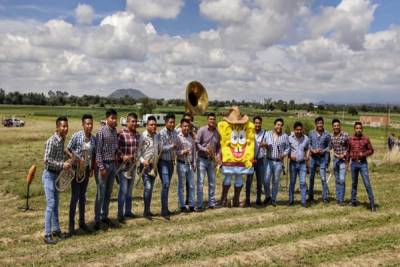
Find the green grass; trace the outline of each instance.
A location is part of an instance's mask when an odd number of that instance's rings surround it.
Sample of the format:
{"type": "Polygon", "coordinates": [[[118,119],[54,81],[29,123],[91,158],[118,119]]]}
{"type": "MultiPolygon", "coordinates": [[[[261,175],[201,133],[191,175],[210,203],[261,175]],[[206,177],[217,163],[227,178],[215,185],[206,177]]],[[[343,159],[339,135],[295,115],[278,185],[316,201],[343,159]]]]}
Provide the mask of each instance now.
{"type": "MultiPolygon", "coordinates": [[[[47,246],[42,242],[45,200],[41,183],[43,164],[44,141],[54,132],[54,120],[56,115],[67,112],[70,116],[70,135],[80,128],[79,115],[92,111],[100,120],[103,109],[28,107],[0,106],[0,114],[19,114],[27,120],[26,128],[0,128],[0,204],[2,208],[2,226],[0,230],[0,266],[32,265],[49,266],[94,265],[107,266],[111,265],[144,266],[174,265],[219,266],[291,266],[308,265],[315,266],[323,264],[343,266],[356,262],[360,266],[382,265],[395,266],[400,265],[400,260],[396,255],[400,254],[400,208],[398,178],[400,166],[396,164],[388,165],[382,161],[384,154],[385,129],[367,127],[365,131],[371,138],[377,153],[370,159],[371,181],[379,208],[377,213],[371,213],[367,208],[368,199],[361,181],[359,185],[359,200],[362,204],[357,207],[338,207],[332,201],[329,205],[318,204],[305,210],[299,206],[290,207],[282,204],[275,208],[237,208],[209,210],[200,214],[176,214],[168,222],[157,216],[152,222],[141,218],[130,220],[119,228],[100,231],[90,235],[80,235],[61,242],[54,246],[47,246]],[[36,164],[38,169],[31,187],[31,206],[35,210],[24,213],[16,208],[24,204],[26,186],[25,179],[27,171],[32,164],[36,164]]],[[[61,193],[60,206],[60,222],[63,230],[67,228],[70,191],[61,193]]],[[[88,222],[92,222],[95,191],[94,178],[89,183],[86,216],[88,222]]],[[[143,187],[140,183],[134,190],[134,212],[140,215],[143,210],[143,187]]],[[[170,190],[170,210],[177,211],[177,178],[174,174],[170,190]]],[[[160,182],[157,178],[152,205],[155,213],[160,213],[160,182]]],[[[275,113],[264,118],[264,127],[271,128],[273,119],[282,114],[275,113]]],[[[348,174],[346,181],[346,200],[350,197],[351,180],[348,174]]],[[[116,217],[116,201],[112,200],[110,210],[111,219],[116,217]]],[[[278,199],[281,203],[287,202],[287,191],[280,191],[278,199]]],[[[293,113],[284,117],[288,125],[296,119],[293,113]]],[[[334,178],[329,182],[330,196],[334,197],[334,178]]],[[[204,125],[206,118],[200,116],[196,118],[196,125],[204,125]]],[[[317,200],[320,200],[320,182],[316,179],[317,200]]],[[[222,180],[217,181],[217,198],[219,198],[222,180]]],[[[113,199],[117,196],[118,185],[114,184],[113,199]]],[[[328,122],[334,114],[325,114],[328,122]]],[[[346,130],[351,132],[351,125],[345,125],[346,130]]],[[[252,200],[256,197],[253,184],[252,200]]],[[[306,118],[307,123],[312,124],[312,118],[306,118]]],[[[96,119],[95,130],[100,125],[96,119]]],[[[280,184],[285,184],[286,175],[280,184]]],[[[296,190],[296,199],[301,198],[296,190]]],[[[122,113],[129,110],[117,109],[122,113]]]]}

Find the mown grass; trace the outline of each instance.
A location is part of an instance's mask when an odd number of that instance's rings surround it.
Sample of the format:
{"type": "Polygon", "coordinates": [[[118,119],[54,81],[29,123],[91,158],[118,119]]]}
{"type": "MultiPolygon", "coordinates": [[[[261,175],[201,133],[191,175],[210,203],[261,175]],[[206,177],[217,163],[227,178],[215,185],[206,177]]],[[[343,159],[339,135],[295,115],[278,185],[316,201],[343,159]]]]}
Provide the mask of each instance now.
{"type": "MultiPolygon", "coordinates": [[[[376,214],[369,212],[365,190],[361,181],[359,185],[359,198],[361,205],[355,208],[337,206],[332,202],[327,205],[319,203],[312,207],[305,209],[297,205],[293,207],[286,206],[287,191],[279,192],[279,206],[275,208],[240,208],[209,210],[203,213],[185,214],[176,214],[168,222],[157,216],[152,222],[141,218],[130,220],[119,228],[99,231],[91,235],[80,235],[61,242],[54,246],[47,246],[42,242],[43,228],[43,215],[45,204],[41,182],[43,167],[42,161],[45,141],[54,131],[54,111],[42,107],[40,111],[49,116],[28,115],[24,118],[28,121],[26,128],[0,128],[0,206],[2,210],[2,226],[0,230],[0,266],[33,265],[50,266],[93,265],[100,266],[121,265],[134,266],[185,265],[206,266],[210,265],[263,266],[267,265],[286,266],[333,264],[348,265],[355,259],[362,264],[362,256],[382,252],[393,253],[399,250],[400,218],[398,175],[400,168],[398,164],[387,164],[383,161],[384,149],[384,129],[366,128],[366,132],[371,138],[377,153],[370,159],[370,167],[372,184],[379,208],[376,214]],[[35,210],[24,213],[16,208],[23,205],[26,187],[25,176],[31,164],[38,164],[37,173],[31,187],[31,206],[35,210]],[[316,241],[321,243],[306,248],[308,243],[316,241]]],[[[68,209],[70,194],[68,190],[60,195],[60,223],[64,230],[68,224],[68,209]]],[[[90,179],[86,217],[88,222],[92,222],[95,191],[94,179],[90,179]]],[[[143,188],[141,182],[134,190],[134,212],[139,215],[143,210],[142,196],[143,188]]],[[[177,181],[174,175],[170,191],[170,210],[177,211],[177,181]]],[[[160,182],[157,178],[152,207],[154,213],[160,213],[160,182]]],[[[70,135],[80,128],[79,114],[83,109],[70,118],[70,135]]],[[[378,264],[395,266],[400,264],[395,257],[383,257],[375,260],[378,264]]],[[[115,183],[110,210],[111,219],[116,217],[116,195],[119,186],[115,183]]],[[[346,200],[350,197],[351,180],[348,174],[346,181],[346,200]]],[[[271,128],[274,116],[264,118],[264,127],[271,128]]],[[[329,184],[331,197],[334,197],[334,177],[329,184]]],[[[320,182],[316,179],[317,201],[320,200],[320,182]]],[[[14,108],[15,114],[21,114],[30,108],[14,108]]],[[[195,120],[199,126],[205,123],[205,117],[199,117],[195,120]]],[[[289,125],[295,119],[293,114],[284,118],[289,125]]],[[[222,180],[217,181],[217,198],[219,198],[222,180]]],[[[352,127],[345,125],[350,133],[352,127]]],[[[100,125],[95,121],[95,130],[100,125]]],[[[301,198],[296,191],[296,199],[301,198]]],[[[254,200],[254,185],[252,199],[254,200]]]]}

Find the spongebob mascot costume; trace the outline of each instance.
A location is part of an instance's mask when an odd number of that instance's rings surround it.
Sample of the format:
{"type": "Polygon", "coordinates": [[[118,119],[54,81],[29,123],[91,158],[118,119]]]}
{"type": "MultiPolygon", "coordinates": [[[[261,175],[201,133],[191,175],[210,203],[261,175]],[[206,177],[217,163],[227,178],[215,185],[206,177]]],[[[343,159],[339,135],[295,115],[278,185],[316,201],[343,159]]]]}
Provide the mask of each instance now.
{"type": "Polygon", "coordinates": [[[255,128],[253,123],[249,122],[249,118],[245,115],[241,115],[239,107],[235,106],[230,108],[229,115],[223,118],[223,121],[218,123],[218,130],[221,136],[221,145],[222,163],[221,170],[224,177],[223,183],[223,187],[220,206],[227,206],[227,197],[231,184],[231,180],[234,179],[234,194],[232,206],[235,207],[240,207],[240,195],[243,185],[243,176],[254,173],[253,164],[255,145],[255,128]]]}

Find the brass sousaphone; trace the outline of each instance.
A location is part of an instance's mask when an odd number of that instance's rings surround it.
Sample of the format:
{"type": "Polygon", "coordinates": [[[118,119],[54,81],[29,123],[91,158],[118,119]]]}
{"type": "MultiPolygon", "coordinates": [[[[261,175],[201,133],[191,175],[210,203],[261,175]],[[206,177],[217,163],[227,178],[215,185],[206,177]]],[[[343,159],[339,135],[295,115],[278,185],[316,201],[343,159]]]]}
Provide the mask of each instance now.
{"type": "Polygon", "coordinates": [[[208,95],[206,90],[202,84],[200,82],[196,81],[192,81],[186,86],[185,95],[185,111],[190,113],[193,115],[199,114],[203,114],[207,111],[208,105],[208,95]]]}

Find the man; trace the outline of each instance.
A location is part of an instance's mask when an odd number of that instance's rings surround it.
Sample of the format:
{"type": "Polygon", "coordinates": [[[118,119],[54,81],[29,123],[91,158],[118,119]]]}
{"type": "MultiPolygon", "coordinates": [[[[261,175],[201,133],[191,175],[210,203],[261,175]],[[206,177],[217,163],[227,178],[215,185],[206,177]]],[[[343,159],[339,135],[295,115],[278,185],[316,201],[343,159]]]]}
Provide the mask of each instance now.
{"type": "Polygon", "coordinates": [[[341,129],[341,124],[339,119],[333,119],[332,122],[333,134],[331,142],[332,142],[333,154],[334,152],[333,168],[335,176],[336,184],[336,203],[339,205],[343,205],[344,201],[345,191],[346,165],[346,161],[349,144],[349,135],[341,129]]]}
{"type": "Polygon", "coordinates": [[[96,162],[99,170],[95,208],[95,228],[97,231],[100,227],[100,222],[102,222],[109,226],[115,226],[108,217],[110,199],[111,195],[116,172],[115,159],[116,161],[116,154],[118,147],[118,139],[116,127],[117,123],[117,112],[113,109],[106,110],[106,125],[101,126],[96,135],[96,162]]]}
{"type": "Polygon", "coordinates": [[[174,163],[176,156],[176,150],[177,134],[175,130],[175,114],[167,114],[165,118],[165,126],[159,133],[160,145],[160,149],[161,154],[158,163],[158,172],[162,181],[161,202],[161,214],[164,218],[169,219],[170,213],[168,206],[168,197],[170,182],[172,175],[173,175],[174,163]]]}
{"type": "Polygon", "coordinates": [[[69,215],[69,236],[76,234],[75,229],[75,215],[77,203],[79,202],[79,228],[86,232],[91,232],[85,222],[85,212],[86,194],[89,178],[93,173],[95,162],[95,150],[96,138],[92,135],[93,125],[93,118],[91,114],[84,114],[82,117],[82,122],[83,130],[74,133],[65,151],[68,156],[72,159],[79,161],[75,166],[76,170],[75,175],[79,174],[78,169],[84,169],[82,181],[80,177],[75,177],[71,182],[71,197],[69,215]]]}
{"type": "Polygon", "coordinates": [[[179,206],[182,212],[193,212],[195,207],[194,198],[194,172],[196,168],[195,161],[196,163],[195,154],[196,156],[195,142],[191,134],[189,133],[190,121],[182,118],[180,125],[181,125],[181,130],[178,135],[177,150],[177,162],[178,184],[178,198],[179,206]],[[189,189],[187,193],[189,197],[188,206],[189,204],[189,210],[187,209],[185,204],[184,199],[183,189],[186,184],[189,184],[189,189]]]}
{"type": "Polygon", "coordinates": [[[309,132],[310,148],[311,157],[310,166],[310,176],[309,197],[308,201],[312,204],[314,203],[314,183],[315,173],[318,165],[319,166],[321,182],[322,184],[322,196],[324,203],[328,203],[328,186],[326,176],[326,169],[328,165],[329,154],[331,146],[331,137],[329,133],[324,129],[324,121],[322,117],[317,117],[315,120],[315,129],[309,132]]]}
{"type": "Polygon", "coordinates": [[[294,122],[293,133],[289,136],[290,154],[290,158],[289,169],[290,173],[289,196],[289,205],[294,205],[294,193],[297,176],[299,177],[299,184],[301,196],[301,203],[303,207],[306,207],[306,195],[307,191],[306,178],[307,169],[306,165],[306,161],[308,161],[309,153],[309,140],[307,136],[303,132],[303,126],[301,122],[294,122]]]}
{"type": "Polygon", "coordinates": [[[44,242],[47,244],[55,244],[58,242],[53,238],[56,236],[62,239],[64,236],[61,231],[58,215],[59,193],[55,186],[55,182],[62,169],[67,170],[71,168],[70,162],[64,162],[64,142],[68,132],[68,119],[65,117],[58,117],[56,121],[56,132],[47,140],[45,148],[44,159],[44,170],[42,178],[46,199],[45,222],[45,231],[44,242]]]}
{"type": "Polygon", "coordinates": [[[396,143],[396,138],[394,133],[392,133],[388,136],[387,143],[387,144],[389,152],[391,152],[393,148],[396,143]]]}
{"type": "Polygon", "coordinates": [[[367,157],[371,156],[374,152],[373,148],[369,139],[366,135],[363,135],[363,127],[361,122],[356,122],[354,125],[354,129],[355,133],[349,140],[349,150],[348,157],[351,161],[352,190],[351,193],[351,201],[350,205],[355,206],[357,205],[357,196],[358,176],[360,172],[363,179],[364,185],[366,189],[370,203],[370,207],[371,211],[376,211],[373,192],[371,184],[370,185],[368,166],[367,157]]]}
{"type": "Polygon", "coordinates": [[[120,169],[119,173],[117,173],[119,180],[119,184],[120,186],[118,196],[118,220],[121,224],[125,222],[125,217],[131,218],[135,217],[132,211],[132,192],[135,179],[136,162],[138,150],[138,146],[140,141],[140,133],[137,132],[137,115],[134,113],[129,113],[127,117],[127,127],[121,130],[118,136],[118,153],[119,163],[126,167],[120,169]]]}
{"type": "Polygon", "coordinates": [[[157,162],[159,141],[156,132],[157,124],[155,116],[149,116],[146,123],[146,129],[143,133],[140,140],[139,149],[139,158],[141,165],[141,175],[143,180],[144,188],[144,192],[143,196],[144,202],[144,209],[143,216],[150,220],[153,215],[150,210],[153,188],[156,175],[156,169],[155,162],[157,162]]]}
{"type": "Polygon", "coordinates": [[[204,210],[203,203],[203,190],[204,180],[207,173],[208,179],[208,208],[216,208],[215,191],[215,182],[216,176],[215,169],[217,165],[220,165],[221,159],[221,152],[220,135],[216,127],[216,115],[213,113],[209,113],[207,117],[207,125],[200,128],[197,134],[196,138],[196,142],[198,150],[198,157],[197,192],[197,211],[201,212],[204,210]]]}
{"type": "MultiPolygon", "coordinates": [[[[266,149],[264,149],[268,146],[264,143],[264,139],[266,131],[262,130],[262,118],[259,116],[254,116],[253,120],[255,127],[255,146],[254,163],[253,163],[255,175],[256,175],[257,182],[256,201],[256,205],[262,205],[261,196],[263,183],[265,188],[264,180],[265,178],[265,163],[266,149]]],[[[249,207],[250,205],[251,187],[253,179],[253,174],[248,174],[246,182],[246,206],[249,207]]]]}
{"type": "Polygon", "coordinates": [[[281,118],[279,118],[274,121],[274,130],[267,132],[265,136],[265,143],[267,143],[267,161],[266,178],[265,182],[266,186],[266,198],[265,205],[270,201],[275,208],[276,204],[277,197],[279,190],[280,179],[283,169],[283,164],[284,158],[288,155],[290,148],[287,134],[283,132],[284,120],[281,118]],[[272,181],[272,195],[270,189],[271,179],[272,181]]]}

